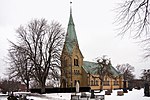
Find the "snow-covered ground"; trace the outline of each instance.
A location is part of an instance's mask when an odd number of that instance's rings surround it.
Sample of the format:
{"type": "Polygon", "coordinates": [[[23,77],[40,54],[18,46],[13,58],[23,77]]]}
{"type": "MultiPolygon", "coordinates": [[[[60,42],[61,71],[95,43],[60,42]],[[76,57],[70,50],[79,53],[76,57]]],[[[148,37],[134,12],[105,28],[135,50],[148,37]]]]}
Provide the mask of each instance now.
{"type": "MultiPolygon", "coordinates": [[[[119,90],[113,90],[112,94],[110,95],[105,95],[105,100],[150,100],[150,97],[144,97],[144,89],[139,90],[133,89],[133,91],[128,91],[128,93],[124,93],[124,96],[117,96],[117,91],[119,90]]],[[[71,93],[53,93],[51,94],[45,94],[41,95],[35,94],[37,95],[28,96],[26,97],[30,100],[30,99],[37,100],[70,100],[71,98],[71,93]]],[[[0,100],[7,100],[7,96],[4,96],[0,95],[0,100]]],[[[96,95],[100,95],[98,94],[102,95],[104,94],[104,90],[102,93],[95,93],[96,95]]]]}
{"type": "MultiPolygon", "coordinates": [[[[117,96],[117,91],[119,90],[113,90],[112,94],[110,95],[105,95],[105,100],[150,100],[150,97],[145,97],[144,94],[144,89],[139,90],[133,89],[133,91],[128,91],[128,93],[124,93],[124,95],[122,96],[117,96]]],[[[65,93],[67,94],[64,93],[62,94],[45,94],[49,97],[50,97],[66,100],[70,100],[71,98],[71,93],[65,93]]],[[[101,92],[103,93],[95,93],[95,95],[104,95],[105,91],[101,92]]]]}
{"type": "Polygon", "coordinates": [[[105,100],[113,100],[111,99],[116,100],[150,100],[150,97],[144,97],[144,89],[139,90],[133,89],[133,91],[128,91],[128,93],[124,93],[124,96],[117,96],[117,91],[115,90],[114,89],[112,95],[105,96],[105,100]]]}

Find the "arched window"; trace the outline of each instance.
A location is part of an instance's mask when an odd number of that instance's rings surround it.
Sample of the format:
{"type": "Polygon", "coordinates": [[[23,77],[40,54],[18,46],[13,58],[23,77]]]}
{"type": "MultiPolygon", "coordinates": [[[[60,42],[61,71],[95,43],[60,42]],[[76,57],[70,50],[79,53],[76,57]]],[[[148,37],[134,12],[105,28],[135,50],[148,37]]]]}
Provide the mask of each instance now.
{"type": "Polygon", "coordinates": [[[80,72],[80,71],[78,70],[77,72],[79,76],[80,72]]]}
{"type": "Polygon", "coordinates": [[[96,80],[95,85],[98,86],[98,80],[96,80]]]}
{"type": "Polygon", "coordinates": [[[78,70],[74,70],[74,74],[77,75],[81,74],[80,73],[80,71],[78,70]]]}
{"type": "Polygon", "coordinates": [[[91,86],[95,85],[94,84],[94,81],[92,79],[91,81],[91,86]]]}
{"type": "Polygon", "coordinates": [[[76,75],[76,70],[74,70],[74,74],[76,75]]]}
{"type": "Polygon", "coordinates": [[[78,57],[76,55],[74,58],[74,66],[79,66],[79,64],[78,57]]]}
{"type": "Polygon", "coordinates": [[[115,80],[114,83],[114,85],[118,85],[119,84],[117,80],[115,80]]]}
{"type": "Polygon", "coordinates": [[[110,84],[109,79],[106,77],[103,84],[105,86],[109,86],[110,84]]]}

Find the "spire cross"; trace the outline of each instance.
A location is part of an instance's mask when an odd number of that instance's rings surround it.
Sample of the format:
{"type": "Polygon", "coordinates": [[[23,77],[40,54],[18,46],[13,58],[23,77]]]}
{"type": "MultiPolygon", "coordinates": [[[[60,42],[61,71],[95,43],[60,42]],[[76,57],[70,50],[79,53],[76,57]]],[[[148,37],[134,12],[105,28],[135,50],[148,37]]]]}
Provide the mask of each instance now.
{"type": "Polygon", "coordinates": [[[70,4],[72,4],[72,1],[70,1],[70,4]]]}
{"type": "Polygon", "coordinates": [[[72,14],[72,2],[70,0],[70,14],[72,14]]]}

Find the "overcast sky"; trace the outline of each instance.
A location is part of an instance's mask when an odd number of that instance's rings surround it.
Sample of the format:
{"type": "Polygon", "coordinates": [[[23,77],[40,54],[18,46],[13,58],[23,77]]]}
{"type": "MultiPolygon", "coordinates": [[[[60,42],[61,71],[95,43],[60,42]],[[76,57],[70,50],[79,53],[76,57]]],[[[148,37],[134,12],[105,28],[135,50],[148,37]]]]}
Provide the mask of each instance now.
{"type": "MultiPolygon", "coordinates": [[[[118,0],[74,0],[72,5],[73,11],[73,18],[79,43],[79,46],[84,57],[84,60],[89,61],[94,61],[95,58],[100,57],[103,55],[107,55],[111,60],[114,67],[118,64],[122,64],[127,63],[135,67],[135,73],[138,78],[143,68],[149,68],[149,64],[147,60],[143,60],[142,57],[143,52],[141,46],[136,43],[138,41],[130,39],[128,35],[126,35],[123,39],[120,37],[116,37],[117,35],[116,27],[113,23],[115,19],[115,12],[114,10],[117,4],[116,3],[120,1],[118,0]]],[[[3,77],[3,73],[6,73],[6,67],[9,67],[8,66],[5,62],[7,55],[7,51],[9,47],[8,40],[14,41],[15,43],[16,39],[16,35],[15,31],[20,25],[24,25],[28,23],[30,21],[35,18],[44,18],[48,20],[50,22],[53,20],[60,22],[62,24],[66,32],[67,25],[69,20],[70,0],[0,0],[0,76],[3,77]]]]}

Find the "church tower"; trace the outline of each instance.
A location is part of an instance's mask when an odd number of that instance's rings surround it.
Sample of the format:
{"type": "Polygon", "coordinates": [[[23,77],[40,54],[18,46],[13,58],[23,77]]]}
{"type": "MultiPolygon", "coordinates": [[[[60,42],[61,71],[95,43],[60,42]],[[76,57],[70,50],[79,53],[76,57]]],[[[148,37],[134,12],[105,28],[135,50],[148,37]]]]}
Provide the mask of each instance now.
{"type": "Polygon", "coordinates": [[[61,57],[61,65],[62,69],[61,74],[61,87],[75,87],[77,81],[78,83],[79,81],[80,86],[82,86],[81,79],[82,81],[82,70],[83,60],[83,56],[80,50],[77,37],[75,29],[75,25],[73,21],[72,13],[72,9],[70,5],[70,15],[68,25],[67,31],[66,35],[63,49],[61,57]]]}

